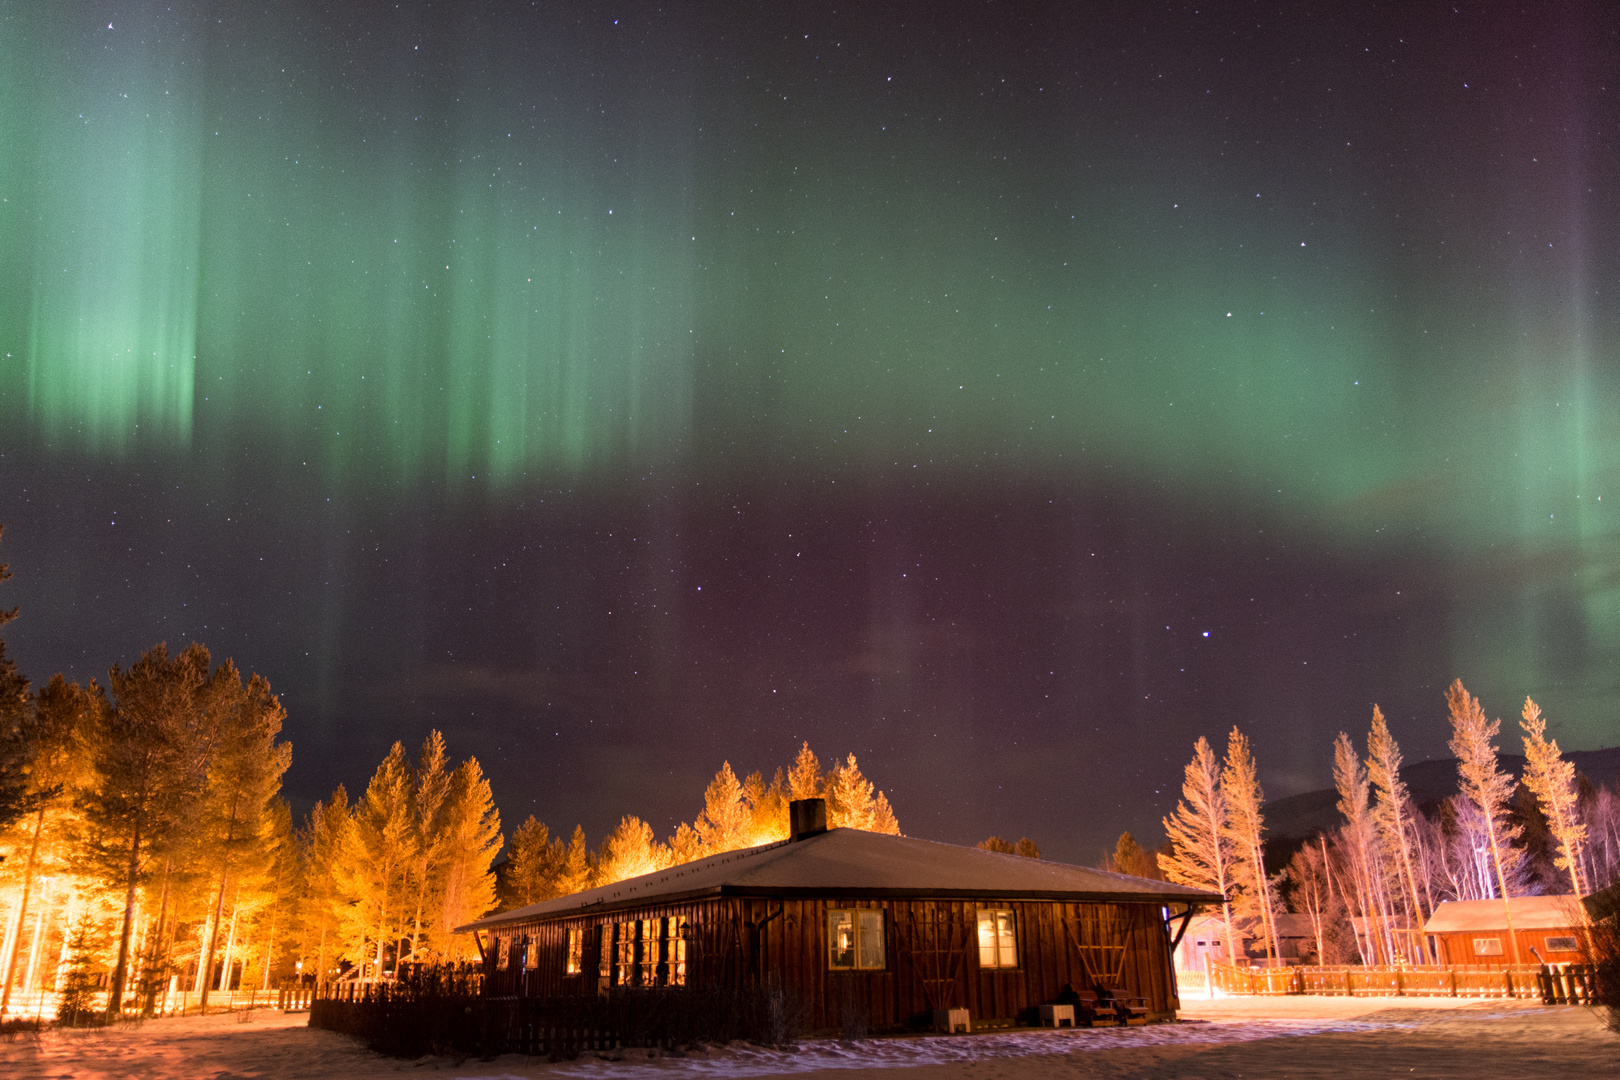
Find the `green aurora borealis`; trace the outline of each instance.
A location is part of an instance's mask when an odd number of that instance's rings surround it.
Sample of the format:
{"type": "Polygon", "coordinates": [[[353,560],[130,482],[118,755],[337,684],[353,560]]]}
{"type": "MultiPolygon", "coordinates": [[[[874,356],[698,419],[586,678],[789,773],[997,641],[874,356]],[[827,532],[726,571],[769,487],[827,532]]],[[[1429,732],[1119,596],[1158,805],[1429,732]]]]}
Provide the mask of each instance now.
{"type": "MultiPolygon", "coordinates": [[[[426,496],[447,506],[516,507],[548,490],[615,493],[644,476],[664,485],[985,488],[1131,491],[1216,534],[1270,532],[1330,563],[1422,562],[1444,601],[1425,629],[1452,666],[1424,675],[1436,687],[1461,674],[1507,716],[1527,692],[1549,700],[1555,734],[1577,749],[1615,743],[1620,637],[1620,385],[1616,362],[1616,35],[1601,7],[1573,7],[1536,25],[1480,14],[1263,18],[1248,6],[1118,16],[1064,9],[934,19],[898,6],[884,16],[569,6],[546,13],[469,5],[448,16],[376,5],[225,8],[0,2],[0,478],[136,471],[219,492],[219,469],[392,512],[426,496]]],[[[160,631],[132,626],[131,648],[160,631]]]]}

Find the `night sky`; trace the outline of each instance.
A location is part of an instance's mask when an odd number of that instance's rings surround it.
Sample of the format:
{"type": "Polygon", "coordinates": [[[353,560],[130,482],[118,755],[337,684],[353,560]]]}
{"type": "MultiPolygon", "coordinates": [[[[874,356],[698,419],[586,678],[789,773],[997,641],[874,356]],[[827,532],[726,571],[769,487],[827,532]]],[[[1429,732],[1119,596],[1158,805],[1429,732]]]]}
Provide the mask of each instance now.
{"type": "Polygon", "coordinates": [[[394,739],[414,747],[432,726],[487,769],[508,830],[528,814],[597,839],[626,812],[666,833],[693,816],[719,762],[770,772],[808,739],[824,759],[853,750],[912,835],[951,841],[1031,835],[1050,856],[1093,863],[1123,828],[1156,842],[1197,736],[1249,732],[1271,798],[1328,784],[1334,732],[1365,733],[1376,700],[1411,761],[1445,754],[1444,686],[1459,676],[1510,729],[1529,693],[1566,750],[1620,743],[1620,17],[1611,4],[1319,4],[309,4],[0,3],[0,509],[13,656],[33,679],[99,677],[158,641],[200,641],[269,678],[288,708],[294,807],[365,781],[394,739]]]}

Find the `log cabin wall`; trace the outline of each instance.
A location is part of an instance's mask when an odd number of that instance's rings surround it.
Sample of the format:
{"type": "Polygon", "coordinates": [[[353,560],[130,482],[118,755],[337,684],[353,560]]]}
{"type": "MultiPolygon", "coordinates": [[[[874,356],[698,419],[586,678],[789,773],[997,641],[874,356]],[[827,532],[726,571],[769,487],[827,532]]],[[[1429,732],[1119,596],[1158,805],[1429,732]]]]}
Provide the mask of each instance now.
{"type": "Polygon", "coordinates": [[[773,976],[805,1003],[809,1028],[827,1031],[867,1026],[876,1031],[910,1026],[940,1008],[967,1007],[976,1023],[1013,1020],[1056,998],[1066,984],[1083,990],[1102,978],[1147,1001],[1152,1014],[1168,1017],[1179,1007],[1168,939],[1158,904],[980,900],[769,898],[726,897],[562,917],[498,928],[486,946],[487,994],[543,997],[591,994],[622,981],[615,966],[604,980],[599,966],[604,932],[612,943],[615,926],[648,919],[684,920],[686,985],[700,988],[749,985],[773,976]],[[879,912],[883,921],[884,966],[873,970],[834,970],[830,964],[829,915],[833,911],[879,912]],[[977,918],[981,911],[1011,911],[1016,941],[1015,966],[998,969],[981,965],[977,918]],[[583,960],[577,973],[566,972],[569,930],[579,933],[583,960]]]}

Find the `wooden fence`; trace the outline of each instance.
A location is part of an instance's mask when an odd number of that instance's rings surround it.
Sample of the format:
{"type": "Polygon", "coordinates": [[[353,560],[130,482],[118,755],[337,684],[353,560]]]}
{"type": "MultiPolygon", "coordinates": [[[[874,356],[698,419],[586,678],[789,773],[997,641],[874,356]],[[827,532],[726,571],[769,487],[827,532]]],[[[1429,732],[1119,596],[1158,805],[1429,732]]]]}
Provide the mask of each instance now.
{"type": "Polygon", "coordinates": [[[511,1052],[563,1060],[587,1051],[610,1051],[627,1047],[670,1048],[742,1040],[778,1045],[794,1039],[803,1026],[803,1011],[778,987],[704,991],[672,989],[618,991],[606,997],[591,996],[542,998],[490,997],[466,993],[466,986],[414,986],[394,983],[328,985],[318,990],[310,1007],[310,1026],[358,1036],[374,1051],[411,1059],[427,1054],[489,1057],[511,1052]]]}
{"type": "Polygon", "coordinates": [[[1203,986],[1213,985],[1226,994],[1266,996],[1305,995],[1369,997],[1433,996],[1471,998],[1509,998],[1541,1000],[1545,1003],[1588,1003],[1594,1000],[1592,971],[1583,965],[1531,966],[1353,966],[1331,967],[1298,966],[1271,968],[1212,965],[1203,986]]]}

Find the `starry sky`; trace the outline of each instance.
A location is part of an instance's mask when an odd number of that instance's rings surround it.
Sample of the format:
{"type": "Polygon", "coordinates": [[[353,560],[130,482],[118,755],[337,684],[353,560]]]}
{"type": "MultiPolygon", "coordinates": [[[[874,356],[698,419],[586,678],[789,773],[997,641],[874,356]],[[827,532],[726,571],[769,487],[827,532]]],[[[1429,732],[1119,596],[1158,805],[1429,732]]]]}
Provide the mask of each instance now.
{"type": "Polygon", "coordinates": [[[1620,16],[1604,3],[1347,5],[1173,4],[297,4],[0,3],[0,501],[12,653],[30,676],[97,677],[158,641],[200,641],[269,678],[288,708],[294,807],[365,780],[395,738],[413,746],[434,726],[487,769],[509,828],[528,814],[599,837],[626,812],[673,830],[721,762],[769,772],[807,739],[824,758],[854,751],[911,834],[949,841],[1029,835],[1051,856],[1093,863],[1123,828],[1156,842],[1197,736],[1249,732],[1272,798],[1327,785],[1334,732],[1363,733],[1378,701],[1411,761],[1445,754],[1444,686],[1459,676],[1510,729],[1529,693],[1567,750],[1620,743],[1620,304],[1620,16]]]}

